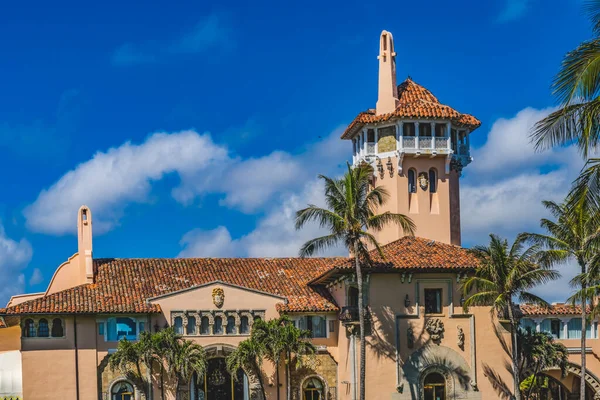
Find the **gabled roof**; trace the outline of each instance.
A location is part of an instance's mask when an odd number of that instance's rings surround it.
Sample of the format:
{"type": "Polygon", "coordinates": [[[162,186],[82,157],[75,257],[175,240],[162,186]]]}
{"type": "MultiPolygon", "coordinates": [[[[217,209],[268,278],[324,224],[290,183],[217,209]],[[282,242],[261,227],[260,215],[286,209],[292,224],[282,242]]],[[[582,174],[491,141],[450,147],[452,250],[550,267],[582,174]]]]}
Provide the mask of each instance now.
{"type": "MultiPolygon", "coordinates": [[[[477,258],[466,249],[459,246],[438,242],[429,239],[406,236],[381,247],[385,257],[383,259],[375,249],[369,253],[373,264],[365,270],[373,272],[416,271],[430,270],[445,271],[470,271],[475,269],[478,264],[477,258]]],[[[326,272],[311,283],[324,283],[332,279],[335,275],[354,270],[354,259],[348,259],[326,272]]]]}
{"type": "MultiPolygon", "coordinates": [[[[567,304],[561,303],[563,304],[552,304],[549,308],[544,308],[537,305],[529,304],[520,304],[519,307],[523,316],[534,316],[557,315],[581,315],[581,305],[575,305],[567,304]]],[[[588,305],[587,309],[588,313],[591,309],[588,305]]]]}
{"type": "Polygon", "coordinates": [[[332,265],[342,262],[345,258],[187,258],[174,259],[94,259],[95,283],[82,285],[9,307],[0,313],[5,315],[39,313],[153,313],[160,312],[159,305],[147,303],[147,299],[219,280],[228,283],[288,298],[287,305],[281,305],[281,311],[335,311],[339,309],[328,291],[308,286],[308,282],[330,269],[332,265]]]}
{"type": "Polygon", "coordinates": [[[445,119],[450,120],[453,124],[466,127],[473,130],[480,126],[481,122],[476,118],[468,114],[463,114],[448,106],[441,104],[437,98],[427,89],[408,78],[398,86],[398,94],[399,102],[396,110],[390,113],[380,115],[376,115],[375,110],[371,109],[360,113],[350,124],[342,135],[341,139],[350,139],[366,124],[383,122],[394,119],[445,119]]]}

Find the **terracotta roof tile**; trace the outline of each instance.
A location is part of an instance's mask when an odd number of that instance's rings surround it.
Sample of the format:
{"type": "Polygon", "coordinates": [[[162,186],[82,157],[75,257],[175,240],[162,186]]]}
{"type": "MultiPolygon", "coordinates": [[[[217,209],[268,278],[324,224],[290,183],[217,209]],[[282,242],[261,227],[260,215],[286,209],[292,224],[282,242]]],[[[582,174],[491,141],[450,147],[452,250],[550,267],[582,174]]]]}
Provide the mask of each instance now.
{"type": "MultiPolygon", "coordinates": [[[[519,306],[523,316],[550,315],[581,315],[581,305],[559,304],[553,304],[548,308],[544,308],[537,305],[529,304],[522,304],[519,306]]],[[[587,310],[590,311],[590,307],[588,306],[587,310]]]]}
{"type": "Polygon", "coordinates": [[[394,119],[409,118],[419,119],[434,118],[448,119],[457,125],[475,129],[481,125],[480,121],[474,117],[468,114],[463,114],[446,105],[441,104],[437,98],[427,89],[408,78],[408,79],[398,86],[398,94],[399,102],[395,111],[387,114],[376,115],[375,110],[371,109],[360,113],[350,124],[342,135],[341,139],[350,139],[366,124],[383,122],[394,119]]]}
{"type": "Polygon", "coordinates": [[[281,310],[292,311],[334,311],[339,309],[327,291],[308,286],[307,283],[346,258],[281,258],[277,259],[221,258],[195,259],[94,259],[96,274],[95,283],[82,285],[13,306],[4,310],[4,315],[31,313],[148,313],[161,312],[157,305],[147,304],[146,299],[218,280],[228,283],[287,297],[288,305],[281,305],[281,310]]]}

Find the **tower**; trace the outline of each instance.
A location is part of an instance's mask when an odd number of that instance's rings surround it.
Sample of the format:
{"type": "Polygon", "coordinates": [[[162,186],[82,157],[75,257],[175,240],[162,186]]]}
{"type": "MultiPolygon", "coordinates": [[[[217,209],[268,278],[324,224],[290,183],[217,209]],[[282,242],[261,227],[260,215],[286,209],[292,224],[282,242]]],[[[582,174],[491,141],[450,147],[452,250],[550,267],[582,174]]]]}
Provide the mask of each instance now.
{"type": "MultiPolygon", "coordinates": [[[[394,45],[391,33],[383,31],[380,37],[378,97],[376,108],[359,113],[340,138],[353,141],[353,165],[366,161],[374,167],[376,184],[385,187],[391,196],[379,212],[388,211],[407,215],[416,223],[416,236],[457,245],[461,245],[459,179],[463,168],[471,162],[469,134],[480,126],[480,121],[470,115],[461,113],[442,103],[427,89],[413,81],[410,77],[397,86],[394,45]]],[[[381,245],[399,239],[404,234],[399,226],[389,225],[375,236],[381,245]]]]}
{"type": "Polygon", "coordinates": [[[78,212],[77,228],[78,236],[78,259],[81,281],[85,283],[93,283],[93,266],[92,243],[92,216],[91,211],[88,206],[82,205],[78,212]]]}

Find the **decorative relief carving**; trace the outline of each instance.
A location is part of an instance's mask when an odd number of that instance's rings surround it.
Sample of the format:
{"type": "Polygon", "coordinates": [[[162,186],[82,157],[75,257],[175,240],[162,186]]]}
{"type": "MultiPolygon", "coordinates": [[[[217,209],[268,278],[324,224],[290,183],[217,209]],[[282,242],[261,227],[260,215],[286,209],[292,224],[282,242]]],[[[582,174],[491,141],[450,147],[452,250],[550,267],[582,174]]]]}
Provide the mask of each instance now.
{"type": "Polygon", "coordinates": [[[224,294],[224,290],[221,288],[214,288],[212,292],[212,296],[214,305],[218,308],[220,308],[223,306],[225,297],[224,294]]]}
{"type": "Polygon", "coordinates": [[[418,176],[418,182],[421,189],[425,191],[426,190],[427,190],[429,184],[428,175],[426,172],[420,172],[418,176]]]}
{"type": "Polygon", "coordinates": [[[465,337],[464,331],[463,331],[462,327],[458,326],[457,331],[457,344],[460,349],[464,351],[465,337]]]}
{"type": "Polygon", "coordinates": [[[431,340],[435,343],[439,345],[443,337],[444,333],[444,325],[441,319],[436,318],[430,319],[426,322],[425,329],[429,334],[431,340]]]}

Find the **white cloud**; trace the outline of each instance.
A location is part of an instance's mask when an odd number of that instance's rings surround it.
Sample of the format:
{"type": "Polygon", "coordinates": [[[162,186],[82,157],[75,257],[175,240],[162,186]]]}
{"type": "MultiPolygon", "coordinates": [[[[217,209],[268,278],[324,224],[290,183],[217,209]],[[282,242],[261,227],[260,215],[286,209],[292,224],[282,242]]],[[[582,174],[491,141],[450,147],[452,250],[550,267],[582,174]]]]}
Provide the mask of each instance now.
{"type": "MultiPolygon", "coordinates": [[[[233,239],[226,227],[222,226],[210,231],[192,230],[184,235],[181,242],[184,247],[178,256],[185,257],[231,257],[236,256],[259,257],[295,257],[303,243],[310,239],[327,234],[326,230],[315,224],[309,224],[299,231],[295,229],[295,212],[309,204],[323,205],[323,183],[319,180],[311,180],[302,187],[298,193],[285,193],[281,195],[282,200],[281,204],[271,209],[258,223],[254,230],[238,239],[233,239]]],[[[316,255],[320,256],[343,255],[348,254],[343,247],[339,246],[316,255]]]]}
{"type": "Polygon", "coordinates": [[[81,164],[67,173],[48,189],[41,192],[36,201],[24,210],[28,229],[33,231],[60,235],[74,232],[76,210],[83,204],[88,205],[95,213],[94,230],[98,235],[113,228],[118,222],[127,204],[147,201],[152,182],[161,179],[168,173],[177,173],[181,176],[195,172],[206,170],[218,163],[228,159],[227,150],[213,143],[209,135],[200,135],[193,131],[185,131],[173,134],[155,133],[139,146],[128,142],[119,147],[96,153],[92,159],[81,164]]]}
{"type": "Polygon", "coordinates": [[[6,234],[4,229],[0,224],[0,276],[2,276],[2,285],[0,285],[0,305],[6,304],[10,297],[15,294],[23,293],[25,285],[25,278],[22,271],[30,261],[32,257],[32,249],[30,244],[25,238],[18,241],[10,238],[6,234]]]}
{"type": "Polygon", "coordinates": [[[29,280],[29,285],[32,286],[42,283],[44,279],[43,274],[39,268],[35,268],[33,271],[31,276],[29,280]]]}

